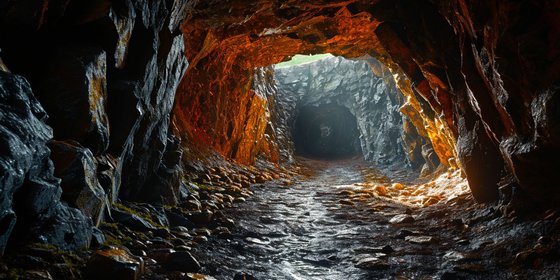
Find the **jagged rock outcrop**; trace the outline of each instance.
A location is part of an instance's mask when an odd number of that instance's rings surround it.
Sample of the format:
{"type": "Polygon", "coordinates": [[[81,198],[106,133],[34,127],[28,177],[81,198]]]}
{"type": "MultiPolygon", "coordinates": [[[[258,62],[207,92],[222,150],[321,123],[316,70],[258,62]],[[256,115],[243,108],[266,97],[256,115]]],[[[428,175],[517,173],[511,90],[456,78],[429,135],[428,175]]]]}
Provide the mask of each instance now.
{"type": "MultiPolygon", "coordinates": [[[[365,159],[381,165],[402,164],[408,163],[401,138],[405,137],[403,128],[402,119],[399,109],[404,103],[402,94],[398,92],[391,80],[386,85],[384,77],[375,77],[367,61],[362,60],[352,61],[339,57],[333,57],[314,62],[301,65],[275,69],[275,74],[278,90],[276,101],[283,111],[287,112],[282,121],[289,125],[280,127],[293,127],[299,110],[306,106],[318,106],[326,104],[335,104],[347,107],[357,120],[360,137],[361,150],[365,159]]],[[[291,130],[279,134],[291,135],[291,130]]],[[[422,157],[415,159],[420,161],[417,165],[422,165],[422,157]]]]}
{"type": "Polygon", "coordinates": [[[216,141],[206,142],[227,151],[232,143],[227,136],[227,122],[234,120],[232,128],[244,123],[247,116],[246,106],[228,108],[234,112],[212,114],[196,107],[210,108],[222,100],[231,103],[247,96],[250,90],[246,81],[252,77],[255,68],[277,63],[297,53],[327,53],[352,58],[368,54],[378,59],[391,70],[397,86],[405,96],[407,101],[402,110],[419,132],[428,136],[436,154],[444,166],[460,167],[464,172],[478,201],[493,201],[499,186],[515,187],[524,199],[538,201],[540,205],[556,205],[560,194],[555,186],[560,179],[554,170],[560,158],[556,125],[550,120],[557,119],[559,70],[558,41],[559,3],[534,1],[511,2],[402,0],[364,1],[291,1],[262,0],[249,3],[242,1],[207,1],[193,5],[182,27],[186,39],[186,55],[193,67],[188,72],[179,91],[175,115],[180,129],[207,128],[204,133],[216,141]],[[482,157],[493,163],[479,177],[481,166],[476,163],[482,157]],[[497,178],[510,178],[500,182],[497,178]]]}
{"type": "Polygon", "coordinates": [[[47,120],[31,94],[31,89],[47,111],[56,141],[76,141],[95,156],[99,184],[113,202],[118,197],[130,200],[176,203],[181,194],[180,153],[185,143],[218,151],[227,158],[250,164],[260,155],[275,161],[280,159],[282,135],[277,134],[270,119],[282,114],[274,106],[270,70],[263,67],[287,60],[294,54],[328,53],[349,58],[373,56],[390,70],[395,83],[406,100],[401,110],[420,137],[430,139],[429,143],[406,141],[415,157],[429,158],[429,164],[462,169],[476,198],[483,202],[493,201],[501,195],[513,193],[512,202],[521,200],[534,207],[557,207],[560,157],[559,101],[560,59],[560,5],[557,1],[405,0],[286,1],[274,0],[246,1],[242,0],[170,1],[127,0],[82,2],[75,0],[54,1],[31,0],[27,1],[9,1],[0,5],[1,68],[6,99],[1,103],[10,118],[3,118],[5,146],[3,150],[2,204],[0,230],[2,245],[11,236],[54,243],[64,248],[76,248],[87,244],[89,227],[85,217],[77,210],[59,203],[60,187],[54,178],[45,143],[51,138],[50,131],[40,120],[47,120]],[[4,73],[8,69],[29,81],[31,87],[19,77],[4,73]],[[53,217],[47,225],[42,224],[45,217],[53,217]]]}
{"type": "Polygon", "coordinates": [[[14,246],[23,241],[47,242],[55,245],[62,249],[78,249],[87,247],[91,238],[91,220],[83,215],[80,211],[62,204],[60,199],[62,191],[59,180],[53,174],[53,165],[49,157],[50,152],[46,144],[52,137],[52,129],[45,124],[47,115],[32,93],[30,85],[23,77],[0,71],[0,151],[0,190],[2,194],[0,198],[0,254],[3,254],[9,241],[14,246]]]}
{"type": "MultiPolygon", "coordinates": [[[[0,5],[0,29],[2,56],[1,71],[11,70],[29,80],[25,93],[33,102],[31,108],[39,107],[30,90],[46,110],[38,112],[37,118],[47,122],[53,129],[43,128],[39,125],[21,128],[21,135],[39,135],[22,142],[27,145],[43,145],[52,138],[51,146],[56,176],[62,179],[62,190],[52,172],[52,165],[48,159],[48,149],[38,150],[35,161],[44,160],[34,173],[46,172],[44,183],[38,182],[37,193],[23,194],[32,187],[7,177],[0,187],[5,190],[5,234],[1,235],[6,241],[16,222],[10,206],[19,200],[11,194],[19,189],[24,202],[19,202],[20,207],[30,206],[25,217],[18,218],[15,229],[22,241],[35,240],[26,237],[39,231],[37,222],[52,217],[50,222],[41,226],[45,237],[37,241],[53,243],[63,248],[86,247],[89,241],[92,224],[77,209],[60,206],[59,197],[70,205],[76,207],[98,224],[103,220],[104,212],[120,197],[124,199],[174,204],[179,200],[182,170],[180,160],[182,149],[179,140],[171,129],[170,115],[174,102],[176,89],[188,64],[184,54],[184,40],[178,28],[188,1],[170,1],[97,1],[85,4],[78,1],[16,1],[0,5]],[[75,234],[60,235],[74,224],[78,225],[75,234]],[[53,201],[40,207],[30,207],[47,200],[53,201]]],[[[22,105],[3,100],[1,105],[18,111],[22,105]]],[[[30,167],[23,166],[24,177],[30,167]]],[[[5,121],[17,122],[16,116],[5,121]]],[[[38,181],[30,176],[29,182],[38,181]]],[[[22,154],[22,164],[27,164],[22,154]]]]}
{"type": "Polygon", "coordinates": [[[99,182],[97,168],[97,163],[93,155],[89,149],[83,147],[78,143],[74,141],[52,141],[49,145],[51,152],[51,157],[55,165],[55,176],[61,179],[61,185],[63,192],[62,197],[64,201],[68,202],[70,206],[80,209],[86,216],[90,217],[97,227],[103,219],[106,207],[109,207],[107,195],[99,182]]]}

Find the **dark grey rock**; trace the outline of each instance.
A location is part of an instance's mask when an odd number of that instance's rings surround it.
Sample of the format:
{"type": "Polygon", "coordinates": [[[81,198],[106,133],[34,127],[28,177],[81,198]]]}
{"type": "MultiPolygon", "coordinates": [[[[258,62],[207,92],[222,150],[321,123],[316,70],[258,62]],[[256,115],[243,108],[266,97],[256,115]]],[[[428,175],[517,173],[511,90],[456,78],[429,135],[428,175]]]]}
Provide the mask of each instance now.
{"type": "Polygon", "coordinates": [[[185,251],[180,251],[169,254],[165,265],[167,269],[172,270],[184,272],[198,272],[201,268],[199,263],[189,252],[185,251]]]}
{"type": "Polygon", "coordinates": [[[195,224],[186,217],[180,213],[172,210],[166,210],[165,212],[167,216],[169,222],[171,226],[179,226],[191,229],[195,227],[195,224]]]}
{"type": "MultiPolygon", "coordinates": [[[[332,57],[311,63],[284,68],[275,68],[275,75],[278,91],[275,101],[276,111],[280,111],[276,121],[277,135],[283,135],[288,138],[292,138],[291,131],[301,108],[312,106],[338,105],[345,107],[356,117],[359,134],[359,143],[365,159],[380,164],[387,165],[397,163],[403,164],[408,162],[401,138],[403,137],[402,118],[399,109],[404,101],[402,95],[397,90],[392,80],[374,76],[367,62],[362,60],[353,61],[338,57],[332,57]]],[[[294,151],[293,147],[283,149],[283,153],[294,151]]]]}
{"type": "Polygon", "coordinates": [[[0,71],[0,151],[0,193],[0,254],[3,253],[10,236],[14,243],[22,241],[33,241],[50,243],[62,249],[74,249],[88,247],[91,236],[91,220],[84,216],[79,210],[67,207],[60,202],[61,189],[59,184],[60,180],[53,176],[53,165],[49,158],[50,152],[46,145],[47,141],[52,138],[52,129],[45,124],[47,115],[32,93],[29,83],[20,76],[0,71]]]}
{"type": "Polygon", "coordinates": [[[142,258],[132,255],[128,249],[124,247],[110,247],[106,249],[96,251],[91,257],[86,266],[86,278],[91,280],[102,279],[111,279],[134,280],[139,279],[144,270],[144,263],[142,258]]]}
{"type": "Polygon", "coordinates": [[[104,244],[106,240],[104,233],[96,227],[94,227],[92,231],[91,248],[98,248],[104,244]]]}
{"type": "Polygon", "coordinates": [[[97,178],[97,164],[90,150],[81,146],[78,142],[69,140],[67,141],[52,141],[48,144],[52,152],[51,157],[55,166],[55,176],[62,179],[61,186],[63,190],[62,199],[67,202],[71,206],[79,209],[87,216],[91,218],[97,227],[102,220],[104,215],[104,211],[107,207],[108,201],[107,197],[97,178]]]}
{"type": "Polygon", "coordinates": [[[134,5],[136,13],[123,13],[119,16],[135,17],[135,23],[129,43],[127,55],[124,65],[118,74],[109,78],[109,87],[115,98],[109,97],[109,121],[112,127],[116,127],[119,132],[111,136],[110,152],[121,155],[121,184],[120,197],[129,200],[174,203],[180,195],[179,191],[180,185],[179,174],[180,168],[171,160],[177,152],[174,140],[168,141],[171,134],[169,130],[170,118],[176,90],[188,64],[183,52],[184,48],[183,37],[178,31],[176,23],[181,16],[177,9],[182,9],[184,1],[177,1],[170,6],[168,2],[154,1],[134,5]],[[121,118],[124,111],[131,118],[121,118]],[[173,147],[167,148],[168,142],[173,147]]]}
{"type": "Polygon", "coordinates": [[[256,280],[256,279],[252,274],[244,273],[239,273],[234,276],[234,280],[256,280]]]}
{"type": "Polygon", "coordinates": [[[36,95],[50,117],[48,123],[54,128],[54,138],[58,140],[72,139],[89,148],[94,154],[99,155],[107,149],[109,142],[109,122],[105,107],[107,98],[106,73],[106,53],[98,48],[86,46],[66,46],[62,47],[55,47],[51,54],[43,58],[32,81],[36,95]]]}
{"type": "Polygon", "coordinates": [[[140,217],[135,214],[131,213],[115,208],[113,208],[111,212],[112,218],[116,221],[123,224],[131,229],[139,231],[152,231],[156,229],[154,226],[144,219],[140,217]]]}
{"type": "Polygon", "coordinates": [[[355,265],[357,267],[362,269],[371,270],[384,270],[390,268],[390,264],[385,260],[373,257],[368,257],[358,261],[355,265]]]}

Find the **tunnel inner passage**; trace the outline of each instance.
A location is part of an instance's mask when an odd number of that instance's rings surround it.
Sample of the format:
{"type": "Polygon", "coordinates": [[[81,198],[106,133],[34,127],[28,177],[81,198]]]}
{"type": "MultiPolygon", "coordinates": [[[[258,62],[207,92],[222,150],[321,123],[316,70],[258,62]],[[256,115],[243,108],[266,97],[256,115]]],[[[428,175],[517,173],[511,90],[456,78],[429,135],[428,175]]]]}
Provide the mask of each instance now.
{"type": "Polygon", "coordinates": [[[362,154],[359,137],[360,135],[357,125],[356,117],[351,113],[349,109],[343,106],[334,104],[323,104],[318,106],[310,105],[304,106],[300,109],[295,121],[295,125],[293,137],[297,154],[308,157],[326,159],[334,159],[345,158],[360,155],[362,154]]]}

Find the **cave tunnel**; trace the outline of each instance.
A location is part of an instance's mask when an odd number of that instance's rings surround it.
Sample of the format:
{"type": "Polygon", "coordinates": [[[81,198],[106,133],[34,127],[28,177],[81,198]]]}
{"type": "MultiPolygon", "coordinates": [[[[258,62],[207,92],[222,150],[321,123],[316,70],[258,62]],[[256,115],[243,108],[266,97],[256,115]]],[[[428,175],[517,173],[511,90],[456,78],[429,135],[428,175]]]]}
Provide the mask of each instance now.
{"type": "Polygon", "coordinates": [[[361,155],[360,136],[357,126],[356,117],[344,106],[332,104],[322,104],[318,106],[307,105],[300,109],[295,122],[293,136],[296,153],[308,157],[326,159],[336,159],[352,157],[361,155]]]}
{"type": "Polygon", "coordinates": [[[560,130],[558,126],[560,102],[560,1],[410,0],[257,0],[88,1],[2,1],[0,13],[0,279],[297,279],[557,279],[560,268],[560,130]],[[322,54],[321,59],[291,70],[274,67],[297,54],[322,54]]]}

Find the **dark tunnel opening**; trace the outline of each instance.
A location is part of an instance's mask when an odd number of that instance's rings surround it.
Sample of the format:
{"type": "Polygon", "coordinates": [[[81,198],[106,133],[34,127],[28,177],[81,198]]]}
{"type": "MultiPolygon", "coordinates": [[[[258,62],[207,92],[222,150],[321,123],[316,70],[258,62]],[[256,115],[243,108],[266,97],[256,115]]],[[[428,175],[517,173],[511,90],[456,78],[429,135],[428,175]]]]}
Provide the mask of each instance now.
{"type": "Polygon", "coordinates": [[[351,113],[349,109],[343,106],[334,104],[322,104],[318,106],[308,105],[304,106],[300,109],[295,121],[293,136],[296,150],[296,154],[311,158],[326,159],[338,159],[354,157],[362,154],[359,137],[360,135],[357,125],[356,117],[351,113]]]}

